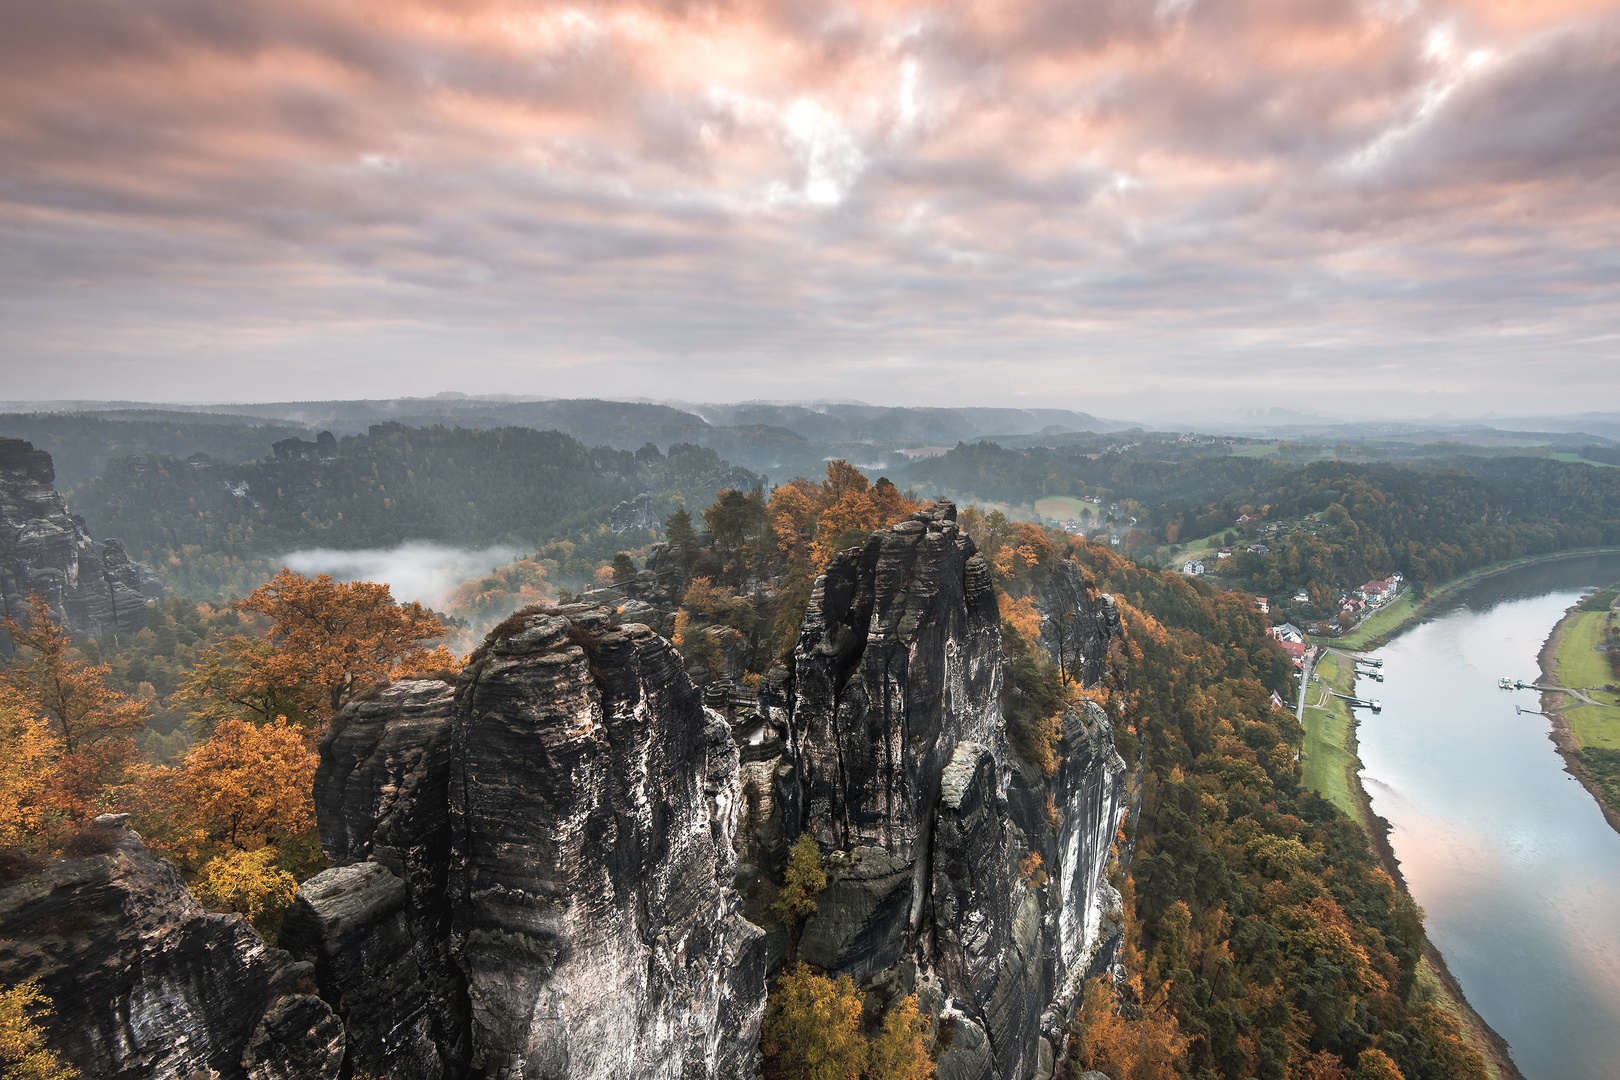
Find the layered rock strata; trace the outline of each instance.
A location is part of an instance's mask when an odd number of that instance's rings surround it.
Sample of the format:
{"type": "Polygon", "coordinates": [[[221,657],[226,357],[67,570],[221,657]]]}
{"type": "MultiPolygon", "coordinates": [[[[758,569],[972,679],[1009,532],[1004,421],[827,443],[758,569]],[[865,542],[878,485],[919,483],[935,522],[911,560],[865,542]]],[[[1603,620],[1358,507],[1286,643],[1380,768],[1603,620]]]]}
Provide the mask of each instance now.
{"type": "MultiPolygon", "coordinates": [[[[68,512],[62,496],[53,488],[55,473],[49,454],[20,439],[0,438],[0,613],[20,618],[31,594],[41,594],[70,631],[98,637],[111,633],[136,633],[146,625],[145,603],[150,594],[162,595],[161,588],[154,589],[150,572],[130,560],[118,540],[108,540],[98,548],[88,535],[82,519],[68,512]]],[[[10,639],[0,634],[0,654],[9,655],[10,639]]]]}
{"type": "Polygon", "coordinates": [[[340,865],[308,882],[286,920],[283,941],[314,964],[317,983],[349,1028],[351,1070],[402,1077],[462,1076],[676,1080],[749,1076],[755,1072],[766,979],[764,932],[737,914],[734,844],[740,809],[739,754],[724,718],[706,710],[671,645],[642,624],[616,625],[610,608],[576,605],[516,615],[491,637],[454,688],[432,681],[398,683],[346,710],[323,742],[317,781],[317,815],[327,856],[340,865]]]}
{"type": "Polygon", "coordinates": [[[324,1000],[305,991],[310,969],[282,951],[267,947],[239,915],[209,914],[191,897],[175,868],[149,854],[133,831],[111,822],[94,830],[103,854],[56,860],[0,891],[0,983],[10,985],[33,978],[55,1006],[48,1043],[85,1076],[121,1080],[151,1077],[219,1076],[225,1080],[337,1079],[345,1050],[343,1029],[324,1000]]]}
{"type": "MultiPolygon", "coordinates": [[[[898,980],[918,989],[951,1033],[938,1051],[939,1075],[954,1080],[1022,1080],[1049,1070],[1080,981],[1109,963],[1113,924],[1102,916],[1118,900],[1105,875],[1122,808],[1125,765],[1115,752],[1106,716],[1096,706],[1065,711],[1058,769],[1050,778],[1010,753],[1001,712],[1000,618],[987,566],[955,521],[954,506],[943,502],[837,556],[815,587],[786,685],[762,687],[761,711],[788,734],[782,757],[772,765],[774,821],[749,824],[765,863],[800,831],[808,831],[825,850],[829,883],[799,940],[800,958],[875,986],[898,980]]],[[[1083,683],[1101,678],[1109,639],[1119,631],[1111,600],[1091,593],[1076,565],[1060,565],[1041,600],[1051,619],[1065,618],[1066,667],[1083,683]]]]}
{"type": "MultiPolygon", "coordinates": [[[[334,867],[305,883],[282,925],[283,953],[265,949],[240,921],[177,908],[178,879],[130,840],[38,894],[102,896],[110,879],[168,877],[140,903],[133,884],[115,887],[117,961],[30,944],[48,932],[15,888],[0,895],[0,972],[43,975],[61,1004],[81,969],[96,989],[81,1054],[95,1075],[181,1076],[203,1066],[231,1076],[331,1075],[418,1078],[713,1080],[757,1077],[767,981],[789,955],[856,979],[878,1001],[914,991],[927,1012],[941,1080],[1047,1080],[1081,979],[1109,963],[1118,899],[1105,880],[1110,847],[1120,820],[1124,771],[1100,708],[1066,711],[1052,775],[1013,755],[1003,731],[1000,619],[988,569],[943,502],[837,556],[815,587],[791,663],[763,679],[755,708],[712,686],[709,709],[668,640],[596,604],[524,609],[492,632],[456,682],[400,681],[348,706],[322,739],[314,798],[323,847],[334,867]],[[828,884],[796,937],[770,916],[770,885],[791,842],[805,832],[821,844],[828,884]]],[[[1068,667],[1086,678],[1099,673],[1118,618],[1070,567],[1041,603],[1085,630],[1068,667]]]]}

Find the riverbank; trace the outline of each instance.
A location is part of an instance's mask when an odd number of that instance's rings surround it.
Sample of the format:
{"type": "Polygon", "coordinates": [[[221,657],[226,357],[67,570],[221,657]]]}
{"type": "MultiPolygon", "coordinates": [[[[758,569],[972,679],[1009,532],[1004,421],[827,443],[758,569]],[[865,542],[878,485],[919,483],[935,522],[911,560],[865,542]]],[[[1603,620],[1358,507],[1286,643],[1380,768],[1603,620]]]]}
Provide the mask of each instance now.
{"type": "Polygon", "coordinates": [[[1525,566],[1602,554],[1620,554],[1620,549],[1609,547],[1595,547],[1569,550],[1490,564],[1449,580],[1427,591],[1422,599],[1413,600],[1410,588],[1385,608],[1375,613],[1349,633],[1339,638],[1306,637],[1308,641],[1329,647],[1355,651],[1371,651],[1384,645],[1400,630],[1411,623],[1423,619],[1434,607],[1450,598],[1459,589],[1525,566]]]}
{"type": "MultiPolygon", "coordinates": [[[[1384,869],[1407,896],[1411,894],[1389,841],[1389,822],[1374,813],[1360,776],[1362,766],[1357,735],[1358,719],[1348,703],[1332,696],[1331,691],[1354,696],[1356,682],[1354,657],[1327,650],[1306,677],[1319,673],[1323,680],[1306,685],[1304,761],[1302,781],[1360,824],[1384,869]]],[[[1507,1042],[1481,1018],[1468,1002],[1441,954],[1425,937],[1416,976],[1419,992],[1458,1023],[1468,1044],[1484,1056],[1491,1080],[1525,1080],[1511,1057],[1507,1042]]]]}
{"type": "Polygon", "coordinates": [[[1609,825],[1620,833],[1620,695],[1598,689],[1604,684],[1618,682],[1601,649],[1606,642],[1606,629],[1613,612],[1589,609],[1585,598],[1568,609],[1549,635],[1538,656],[1542,685],[1577,687],[1585,690],[1585,701],[1566,691],[1546,691],[1541,696],[1543,710],[1551,721],[1549,735],[1569,771],[1596,802],[1609,825]]]}

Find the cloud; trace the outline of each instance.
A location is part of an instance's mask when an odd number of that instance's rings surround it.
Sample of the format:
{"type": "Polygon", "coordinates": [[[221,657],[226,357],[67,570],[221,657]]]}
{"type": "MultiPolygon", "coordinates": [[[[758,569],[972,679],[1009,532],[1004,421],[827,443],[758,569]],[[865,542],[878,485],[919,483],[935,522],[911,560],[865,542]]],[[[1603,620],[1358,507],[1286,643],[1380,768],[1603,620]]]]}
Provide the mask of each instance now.
{"type": "Polygon", "coordinates": [[[0,2],[0,361],[21,395],[57,396],[88,375],[112,396],[279,397],[444,389],[730,398],[858,392],[865,398],[959,403],[1044,397],[1079,407],[1155,378],[1199,393],[1314,401],[1352,373],[1385,389],[1499,395],[1531,364],[1564,364],[1597,395],[1615,395],[1613,257],[1619,151],[1620,23],[1603,3],[1225,2],[796,3],[742,0],[584,3],[259,0],[0,2]]]}
{"type": "Polygon", "coordinates": [[[475,550],[459,549],[429,542],[412,541],[390,548],[344,550],[324,548],[301,549],[287,553],[282,559],[286,566],[305,575],[324,573],[345,581],[361,580],[388,584],[396,601],[417,601],[429,606],[439,605],[450,590],[462,582],[520,558],[522,553],[513,548],[497,547],[475,550]]]}

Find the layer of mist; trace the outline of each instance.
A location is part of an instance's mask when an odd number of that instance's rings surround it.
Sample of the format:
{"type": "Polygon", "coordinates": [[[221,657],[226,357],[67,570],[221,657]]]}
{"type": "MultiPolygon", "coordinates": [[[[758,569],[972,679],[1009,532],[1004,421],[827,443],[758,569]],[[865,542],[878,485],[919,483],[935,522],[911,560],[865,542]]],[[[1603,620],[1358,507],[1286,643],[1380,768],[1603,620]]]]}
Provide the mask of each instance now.
{"type": "Polygon", "coordinates": [[[339,580],[363,580],[388,583],[395,601],[418,601],[431,607],[441,603],[452,588],[469,578],[480,575],[520,558],[524,553],[515,548],[500,546],[471,550],[423,541],[409,541],[391,548],[342,550],[325,548],[302,549],[288,553],[284,558],[285,566],[304,574],[326,573],[339,580]]]}

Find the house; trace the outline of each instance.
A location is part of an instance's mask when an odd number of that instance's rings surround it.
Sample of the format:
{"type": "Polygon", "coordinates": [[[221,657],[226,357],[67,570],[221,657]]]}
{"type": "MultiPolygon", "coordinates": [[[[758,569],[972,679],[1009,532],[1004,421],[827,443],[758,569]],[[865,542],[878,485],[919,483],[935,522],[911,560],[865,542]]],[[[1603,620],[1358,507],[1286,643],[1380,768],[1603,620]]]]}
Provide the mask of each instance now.
{"type": "Polygon", "coordinates": [[[1222,560],[1232,557],[1232,550],[1228,547],[1224,547],[1219,550],[1217,557],[1217,561],[1222,560]]]}
{"type": "Polygon", "coordinates": [[[1296,626],[1290,622],[1286,623],[1268,628],[1268,632],[1277,640],[1284,643],[1292,642],[1304,644],[1304,633],[1296,626]]]}
{"type": "Polygon", "coordinates": [[[1355,591],[1368,602],[1375,605],[1381,604],[1391,597],[1395,591],[1395,583],[1387,579],[1369,581],[1355,591]]]}
{"type": "Polygon", "coordinates": [[[1309,603],[1309,597],[1306,589],[1300,588],[1293,597],[1293,602],[1298,603],[1309,603]]]}
{"type": "Polygon", "coordinates": [[[1255,599],[1258,607],[1262,614],[1269,614],[1269,602],[1267,597],[1261,596],[1257,596],[1255,599]]]}
{"type": "Polygon", "coordinates": [[[1268,545],[1262,544],[1254,544],[1247,548],[1248,552],[1264,555],[1271,553],[1268,545]]]}
{"type": "Polygon", "coordinates": [[[1270,695],[1273,709],[1286,710],[1287,707],[1276,692],[1272,691],[1270,695]]]}
{"type": "Polygon", "coordinates": [[[1290,656],[1296,668],[1303,668],[1306,650],[1306,645],[1301,641],[1289,641],[1285,640],[1281,642],[1283,648],[1290,656]]]}
{"type": "Polygon", "coordinates": [[[1202,576],[1205,572],[1205,565],[1202,561],[1194,560],[1189,560],[1184,563],[1182,570],[1184,574],[1191,576],[1202,576]]]}

